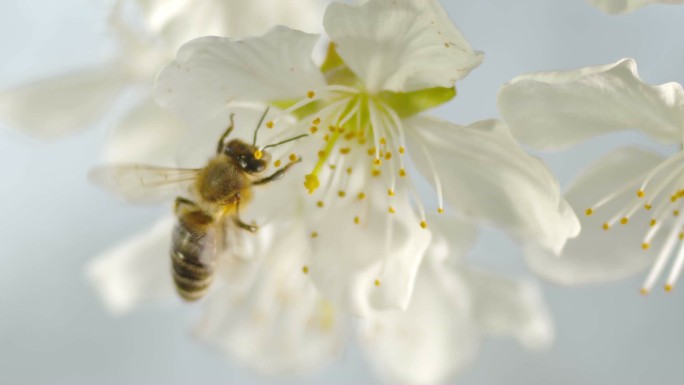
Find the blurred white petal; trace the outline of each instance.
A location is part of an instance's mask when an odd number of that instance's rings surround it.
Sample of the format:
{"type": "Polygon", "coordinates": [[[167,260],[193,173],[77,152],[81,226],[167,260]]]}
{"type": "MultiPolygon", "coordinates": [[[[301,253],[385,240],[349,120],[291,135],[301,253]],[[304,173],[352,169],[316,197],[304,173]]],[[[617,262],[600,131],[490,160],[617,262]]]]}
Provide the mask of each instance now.
{"type": "MultiPolygon", "coordinates": [[[[653,263],[655,250],[642,250],[641,243],[651,218],[651,213],[644,212],[631,218],[629,224],[624,226],[618,224],[608,231],[603,230],[602,226],[607,220],[605,213],[609,217],[635,199],[634,190],[629,190],[590,216],[581,215],[582,231],[578,237],[568,242],[561,255],[557,257],[537,248],[529,248],[526,252],[526,257],[531,269],[541,276],[554,282],[570,285],[593,283],[621,279],[643,270],[653,263]]],[[[609,193],[617,190],[634,178],[650,170],[663,160],[662,156],[649,151],[631,147],[625,147],[612,152],[589,167],[576,179],[565,196],[577,212],[583,212],[609,193]]]]}
{"type": "Polygon", "coordinates": [[[684,0],[587,0],[589,4],[590,4],[609,14],[621,14],[630,12],[650,4],[680,4],[684,3],[684,0]]]}
{"type": "Polygon", "coordinates": [[[81,130],[97,122],[112,104],[125,85],[126,80],[117,63],[108,63],[105,65],[50,78],[19,86],[13,89],[0,91],[0,119],[4,120],[11,126],[25,131],[40,138],[53,139],[81,130]]]}
{"type": "Polygon", "coordinates": [[[558,254],[568,238],[576,236],[579,231],[579,222],[567,203],[561,196],[557,180],[542,162],[524,152],[511,136],[505,125],[495,120],[482,121],[463,127],[428,116],[416,116],[406,121],[411,156],[421,173],[429,178],[433,168],[440,177],[446,202],[470,216],[504,227],[523,241],[538,243],[558,254]]]}
{"type": "Polygon", "coordinates": [[[115,314],[123,314],[143,304],[176,297],[171,275],[169,251],[171,246],[171,235],[176,218],[166,217],[159,221],[150,229],[143,233],[129,239],[98,256],[87,266],[86,272],[88,280],[92,283],[108,309],[115,314]]]}
{"type": "Polygon", "coordinates": [[[567,71],[535,73],[518,76],[501,88],[498,97],[498,105],[504,120],[518,140],[537,148],[546,149],[565,147],[594,136],[619,130],[636,129],[662,140],[679,142],[684,121],[684,91],[679,83],[668,83],[652,87],[640,80],[634,59],[622,59],[616,63],[567,71]]]}
{"type": "Polygon", "coordinates": [[[463,35],[449,19],[447,14],[437,0],[410,1],[406,0],[372,0],[360,5],[350,5],[342,3],[332,3],[326,10],[324,24],[326,31],[335,43],[340,55],[355,74],[360,77],[369,91],[376,92],[384,90],[400,92],[412,91],[436,87],[453,87],[455,82],[464,77],[482,62],[482,53],[474,51],[463,35]]]}

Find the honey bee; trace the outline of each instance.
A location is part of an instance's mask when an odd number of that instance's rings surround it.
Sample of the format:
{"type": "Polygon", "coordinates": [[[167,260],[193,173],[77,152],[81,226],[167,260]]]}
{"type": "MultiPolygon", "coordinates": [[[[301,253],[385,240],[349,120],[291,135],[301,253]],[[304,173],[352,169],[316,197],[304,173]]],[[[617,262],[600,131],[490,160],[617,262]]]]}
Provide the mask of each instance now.
{"type": "Polygon", "coordinates": [[[266,108],[255,130],[253,143],[249,144],[239,139],[227,140],[234,127],[234,114],[230,115],[230,124],[218,141],[216,155],[201,169],[178,169],[132,164],[116,164],[100,166],[91,171],[90,178],[94,183],[114,192],[133,202],[152,202],[175,197],[174,211],[178,221],[173,231],[170,255],[172,268],[172,275],[178,294],[186,301],[197,301],[208,291],[213,280],[217,255],[226,248],[224,235],[233,226],[253,233],[259,229],[257,225],[244,223],[239,216],[239,209],[252,199],[252,186],[263,185],[279,179],[295,164],[299,162],[301,158],[292,161],[268,176],[259,177],[267,169],[271,154],[263,150],[302,138],[306,133],[260,148],[256,144],[258,130],[268,112],[266,108]],[[177,195],[179,190],[188,193],[194,200],[177,195]]]}

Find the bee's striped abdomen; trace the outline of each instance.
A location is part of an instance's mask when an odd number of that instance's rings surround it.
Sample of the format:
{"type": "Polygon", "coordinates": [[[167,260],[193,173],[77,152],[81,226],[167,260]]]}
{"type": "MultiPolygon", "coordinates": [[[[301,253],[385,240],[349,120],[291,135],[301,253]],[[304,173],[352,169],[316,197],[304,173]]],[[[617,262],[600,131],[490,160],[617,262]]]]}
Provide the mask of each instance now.
{"type": "Polygon", "coordinates": [[[182,298],[188,301],[194,301],[202,297],[208,290],[213,280],[214,270],[214,261],[212,257],[207,258],[208,253],[211,253],[214,246],[213,241],[213,237],[207,235],[205,230],[200,231],[196,229],[192,231],[185,225],[183,221],[179,221],[174,230],[172,240],[171,258],[172,262],[172,274],[177,291],[182,298]]]}

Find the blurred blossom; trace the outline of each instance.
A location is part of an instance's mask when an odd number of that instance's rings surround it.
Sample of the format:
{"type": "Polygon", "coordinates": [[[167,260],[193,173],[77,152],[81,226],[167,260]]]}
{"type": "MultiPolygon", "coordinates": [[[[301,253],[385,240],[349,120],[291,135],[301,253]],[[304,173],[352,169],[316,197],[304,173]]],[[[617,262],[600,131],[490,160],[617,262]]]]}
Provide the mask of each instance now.
{"type": "Polygon", "coordinates": [[[310,237],[311,255],[301,263],[320,293],[344,310],[360,316],[385,309],[406,309],[410,302],[415,279],[432,234],[411,164],[431,182],[437,194],[427,203],[442,214],[447,203],[472,217],[508,228],[515,237],[558,252],[568,238],[578,233],[578,219],[560,195],[557,181],[540,161],[523,152],[502,123],[491,119],[462,127],[421,113],[455,97],[454,83],[480,64],[483,54],[472,49],[437,1],[372,0],[354,5],[334,3],[326,9],[323,25],[331,41],[325,60],[318,66],[312,59],[312,50],[321,37],[280,26],[261,36],[242,39],[211,37],[197,39],[181,47],[175,60],[160,73],[156,86],[156,100],[198,128],[225,125],[228,108],[243,105],[271,106],[271,112],[257,142],[260,148],[307,133],[308,137],[271,149],[275,167],[301,155],[303,163],[296,166],[268,199],[278,196],[294,217],[301,218],[310,237]]]}
{"type": "MultiPolygon", "coordinates": [[[[652,267],[641,289],[643,294],[650,292],[670,263],[669,273],[665,279],[665,290],[670,291],[679,278],[684,264],[684,205],[684,171],[682,150],[667,158],[645,149],[626,147],[615,150],[589,167],[568,190],[566,197],[574,209],[585,213],[580,236],[568,243],[559,259],[537,248],[530,248],[527,257],[533,269],[544,277],[566,284],[579,284],[619,279],[652,267]]],[[[516,136],[529,145],[543,149],[563,148],[601,134],[622,130],[636,129],[663,142],[682,146],[684,142],[684,91],[678,82],[654,86],[645,83],[639,78],[634,60],[624,59],[612,64],[568,71],[531,74],[519,76],[501,89],[498,102],[502,115],[516,136]]]]}
{"type": "Polygon", "coordinates": [[[154,139],[156,146],[140,160],[170,163],[173,159],[173,150],[182,138],[185,126],[155,105],[151,98],[152,84],[159,69],[171,60],[180,45],[190,39],[205,35],[239,36],[263,33],[275,25],[286,25],[307,31],[315,32],[320,30],[320,16],[325,2],[320,0],[117,0],[112,7],[108,23],[117,40],[119,48],[116,54],[100,65],[46,79],[0,92],[0,119],[7,120],[10,125],[41,138],[56,138],[85,128],[98,122],[126,89],[137,94],[131,97],[131,109],[115,127],[106,155],[108,159],[126,159],[131,154],[118,152],[111,147],[121,142],[129,145],[154,139]]]}
{"type": "MultiPolygon", "coordinates": [[[[322,298],[302,269],[302,264],[311,254],[308,235],[303,222],[297,219],[283,220],[264,227],[247,245],[249,250],[228,250],[219,260],[214,286],[203,303],[203,315],[194,330],[200,339],[228,353],[232,359],[258,372],[274,375],[306,373],[322,367],[341,355],[352,338],[358,339],[368,361],[381,377],[387,381],[407,383],[435,383],[449,380],[469,365],[477,356],[481,339],[486,336],[512,336],[527,348],[537,349],[547,347],[553,338],[553,325],[538,289],[533,283],[501,277],[469,267],[463,257],[475,241],[475,227],[467,221],[453,219],[433,218],[435,237],[420,268],[414,294],[406,311],[375,311],[363,319],[353,320],[330,302],[322,298]],[[447,238],[443,233],[447,230],[455,235],[447,238]]],[[[110,309],[121,314],[151,300],[178,301],[168,269],[168,246],[174,220],[170,217],[162,220],[148,232],[127,241],[96,259],[89,268],[89,276],[110,309]]]]}
{"type": "Polygon", "coordinates": [[[650,4],[680,4],[684,3],[684,0],[586,0],[592,5],[609,14],[621,14],[628,13],[650,4]]]}

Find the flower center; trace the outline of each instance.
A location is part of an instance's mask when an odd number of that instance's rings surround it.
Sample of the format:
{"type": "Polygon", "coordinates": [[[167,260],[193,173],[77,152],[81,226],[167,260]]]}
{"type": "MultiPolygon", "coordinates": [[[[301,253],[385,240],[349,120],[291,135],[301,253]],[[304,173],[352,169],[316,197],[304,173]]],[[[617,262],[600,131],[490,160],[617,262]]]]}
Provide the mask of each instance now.
{"type": "Polygon", "coordinates": [[[641,294],[648,294],[658,280],[672,256],[676,254],[672,267],[666,281],[665,290],[671,291],[681,274],[684,263],[684,242],[676,242],[684,239],[684,193],[684,151],[662,162],[650,171],[635,178],[619,188],[605,196],[585,211],[586,216],[591,216],[602,207],[618,197],[636,189],[636,196],[601,226],[607,231],[616,224],[627,225],[635,214],[641,210],[651,211],[652,215],[641,243],[642,249],[647,250],[651,248],[652,240],[661,232],[670,229],[661,247],[655,262],[644,283],[641,290],[641,294]]]}

